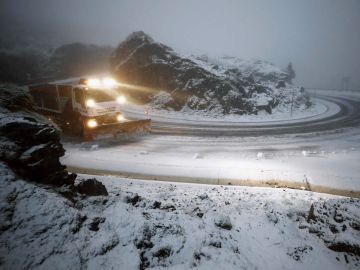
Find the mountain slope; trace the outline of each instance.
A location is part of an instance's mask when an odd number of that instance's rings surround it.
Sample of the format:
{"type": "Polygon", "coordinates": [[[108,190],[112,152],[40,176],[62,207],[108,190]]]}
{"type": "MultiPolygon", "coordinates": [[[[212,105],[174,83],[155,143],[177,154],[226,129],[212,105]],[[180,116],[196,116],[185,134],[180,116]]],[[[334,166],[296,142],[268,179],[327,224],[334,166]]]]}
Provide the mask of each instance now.
{"type": "Polygon", "coordinates": [[[164,108],[178,111],[183,110],[192,110],[217,113],[218,114],[257,114],[261,109],[271,113],[273,109],[280,105],[290,106],[292,102],[295,108],[303,105],[310,106],[311,104],[306,94],[301,92],[300,89],[286,83],[288,79],[288,74],[270,63],[263,61],[246,61],[231,57],[226,57],[219,59],[211,59],[205,56],[198,57],[190,56],[182,56],[166,45],[154,41],[151,37],[140,31],[132,33],[125,41],[120,44],[111,57],[111,63],[114,74],[122,82],[132,86],[123,89],[134,102],[149,103],[159,108],[164,108]]]}

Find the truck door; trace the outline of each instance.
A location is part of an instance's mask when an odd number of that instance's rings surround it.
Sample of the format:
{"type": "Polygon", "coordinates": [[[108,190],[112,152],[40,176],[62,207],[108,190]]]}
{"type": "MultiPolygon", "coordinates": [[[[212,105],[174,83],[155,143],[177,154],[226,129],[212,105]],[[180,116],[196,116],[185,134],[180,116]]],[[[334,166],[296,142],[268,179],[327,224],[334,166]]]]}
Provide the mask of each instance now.
{"type": "Polygon", "coordinates": [[[77,111],[81,113],[85,113],[85,103],[83,90],[79,88],[75,88],[74,91],[73,105],[74,111],[77,111]]]}

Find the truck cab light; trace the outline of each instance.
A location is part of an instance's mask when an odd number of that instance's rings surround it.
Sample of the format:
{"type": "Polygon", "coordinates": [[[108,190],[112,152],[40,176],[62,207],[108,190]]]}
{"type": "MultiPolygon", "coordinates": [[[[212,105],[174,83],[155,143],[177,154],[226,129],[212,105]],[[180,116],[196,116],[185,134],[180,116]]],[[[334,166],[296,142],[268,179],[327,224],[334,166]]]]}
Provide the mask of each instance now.
{"type": "Polygon", "coordinates": [[[101,84],[99,79],[93,78],[89,79],[88,78],[87,84],[89,87],[96,88],[100,87],[101,84]]]}
{"type": "Polygon", "coordinates": [[[123,96],[118,96],[117,99],[116,99],[119,104],[125,104],[126,102],[126,98],[123,96]]]}
{"type": "Polygon", "coordinates": [[[87,100],[86,101],[86,106],[91,108],[95,106],[95,101],[93,99],[89,99],[87,100]]]}
{"type": "Polygon", "coordinates": [[[102,85],[103,83],[104,87],[109,88],[111,88],[116,86],[116,81],[114,79],[110,78],[104,78],[102,81],[102,85]]]}
{"type": "Polygon", "coordinates": [[[87,126],[90,128],[94,128],[98,125],[96,120],[94,119],[89,119],[87,122],[87,126]]]}
{"type": "Polygon", "coordinates": [[[119,114],[117,117],[117,121],[119,122],[123,122],[125,119],[123,115],[119,114]]]}

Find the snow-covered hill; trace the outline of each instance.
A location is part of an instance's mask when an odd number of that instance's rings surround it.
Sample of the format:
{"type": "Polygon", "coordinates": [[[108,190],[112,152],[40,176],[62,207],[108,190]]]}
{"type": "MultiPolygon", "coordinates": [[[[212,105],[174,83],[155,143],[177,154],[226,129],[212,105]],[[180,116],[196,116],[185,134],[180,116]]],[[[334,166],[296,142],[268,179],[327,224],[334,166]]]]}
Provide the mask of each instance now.
{"type": "Polygon", "coordinates": [[[113,54],[111,61],[114,72],[121,82],[131,85],[126,92],[134,102],[149,103],[156,108],[180,111],[186,111],[191,110],[217,114],[257,114],[261,111],[265,111],[270,114],[274,108],[281,106],[288,108],[307,108],[311,106],[310,98],[305,92],[289,83],[289,74],[268,62],[259,60],[244,60],[233,57],[225,57],[218,59],[213,59],[206,56],[199,57],[182,55],[165,45],[157,42],[143,32],[134,32],[125,41],[120,44],[113,54]]]}
{"type": "Polygon", "coordinates": [[[0,262],[1,269],[173,269],[328,269],[359,269],[359,200],[290,189],[277,189],[224,186],[212,186],[189,184],[140,181],[111,177],[100,177],[109,192],[109,196],[87,197],[73,202],[42,187],[18,179],[0,162],[0,262]]]}

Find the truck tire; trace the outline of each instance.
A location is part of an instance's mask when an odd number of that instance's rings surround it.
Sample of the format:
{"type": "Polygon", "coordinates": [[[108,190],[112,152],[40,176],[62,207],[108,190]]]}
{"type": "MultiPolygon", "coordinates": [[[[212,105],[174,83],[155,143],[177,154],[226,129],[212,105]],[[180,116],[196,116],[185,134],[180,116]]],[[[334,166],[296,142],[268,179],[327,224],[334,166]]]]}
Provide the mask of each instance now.
{"type": "Polygon", "coordinates": [[[81,116],[78,112],[75,112],[73,118],[71,122],[71,132],[76,136],[82,137],[84,132],[84,124],[85,124],[81,116]]]}
{"type": "Polygon", "coordinates": [[[82,137],[84,141],[91,141],[93,140],[93,136],[92,132],[85,128],[84,127],[82,137]]]}

